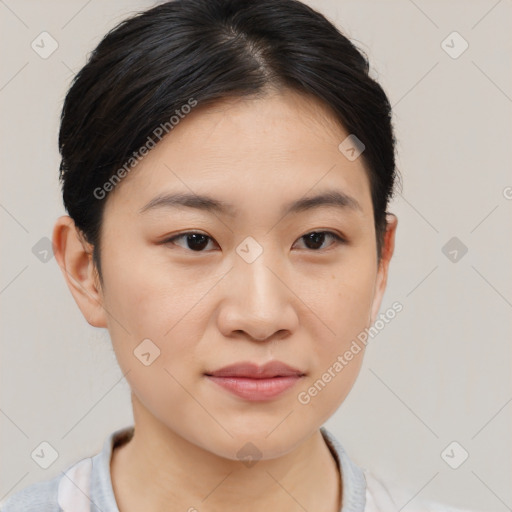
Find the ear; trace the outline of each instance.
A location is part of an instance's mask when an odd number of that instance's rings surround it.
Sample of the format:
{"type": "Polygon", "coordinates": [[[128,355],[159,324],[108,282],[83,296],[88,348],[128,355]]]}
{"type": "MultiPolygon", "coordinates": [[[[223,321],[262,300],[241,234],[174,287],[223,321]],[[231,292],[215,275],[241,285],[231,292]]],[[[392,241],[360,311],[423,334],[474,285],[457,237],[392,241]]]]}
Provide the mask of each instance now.
{"type": "Polygon", "coordinates": [[[53,232],[53,243],[54,255],[60,267],[69,288],[77,304],[88,323],[96,327],[107,327],[106,312],[103,306],[103,298],[97,269],[93,263],[92,254],[93,246],[85,241],[81,233],[76,227],[73,220],[68,216],[62,216],[56,221],[53,232]]]}
{"type": "Polygon", "coordinates": [[[387,283],[389,264],[394,251],[395,241],[395,236],[398,220],[396,216],[391,213],[386,213],[386,230],[381,251],[381,259],[379,266],[371,311],[371,324],[373,324],[376,319],[383,298],[387,283]]]}

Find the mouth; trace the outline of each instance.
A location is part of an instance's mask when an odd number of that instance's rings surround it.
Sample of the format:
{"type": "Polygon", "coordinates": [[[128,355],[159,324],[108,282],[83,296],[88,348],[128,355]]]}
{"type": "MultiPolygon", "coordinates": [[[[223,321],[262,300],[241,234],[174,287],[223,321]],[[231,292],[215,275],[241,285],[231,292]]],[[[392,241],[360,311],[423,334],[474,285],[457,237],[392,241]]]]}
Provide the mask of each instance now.
{"type": "Polygon", "coordinates": [[[263,401],[272,399],[280,395],[294,386],[306,375],[306,373],[279,361],[273,361],[261,366],[248,362],[236,363],[211,372],[208,372],[204,374],[210,381],[237,396],[246,400],[253,401],[263,401]]]}

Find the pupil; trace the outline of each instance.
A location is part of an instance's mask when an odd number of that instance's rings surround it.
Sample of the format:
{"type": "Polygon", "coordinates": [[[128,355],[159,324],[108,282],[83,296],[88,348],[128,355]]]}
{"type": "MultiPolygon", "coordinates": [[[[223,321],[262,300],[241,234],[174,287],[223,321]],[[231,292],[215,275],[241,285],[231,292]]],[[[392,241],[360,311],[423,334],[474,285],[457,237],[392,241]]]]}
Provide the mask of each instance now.
{"type": "Polygon", "coordinates": [[[189,247],[193,250],[200,250],[206,246],[207,244],[207,239],[206,235],[198,234],[192,234],[187,237],[189,243],[192,239],[192,244],[188,243],[189,247]]]}
{"type": "Polygon", "coordinates": [[[316,232],[312,233],[308,234],[310,235],[306,235],[306,245],[308,245],[308,241],[312,241],[314,247],[307,247],[311,248],[315,248],[316,249],[322,246],[323,240],[324,242],[325,233],[317,232],[319,233],[316,232]]]}

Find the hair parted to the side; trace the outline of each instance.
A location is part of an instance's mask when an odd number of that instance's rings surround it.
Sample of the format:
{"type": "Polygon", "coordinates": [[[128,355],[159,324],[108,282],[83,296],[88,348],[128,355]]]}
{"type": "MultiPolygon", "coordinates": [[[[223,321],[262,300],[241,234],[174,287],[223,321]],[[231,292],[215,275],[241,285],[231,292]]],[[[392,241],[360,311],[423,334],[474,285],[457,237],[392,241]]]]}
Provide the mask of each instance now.
{"type": "Polygon", "coordinates": [[[165,123],[192,98],[200,105],[207,105],[228,97],[263,96],[271,89],[289,88],[320,99],[349,134],[354,134],[366,145],[362,156],[370,179],[379,262],[386,225],[386,208],[392,196],[397,175],[395,167],[395,142],[389,101],[381,86],[370,77],[367,57],[324,16],[297,0],[171,0],[124,20],[104,36],[72,83],[64,101],[59,135],[60,177],[65,208],[86,241],[94,246],[93,257],[102,284],[100,249],[102,216],[107,198],[98,198],[94,191],[104,186],[148,139],[157,127],[165,123]]]}

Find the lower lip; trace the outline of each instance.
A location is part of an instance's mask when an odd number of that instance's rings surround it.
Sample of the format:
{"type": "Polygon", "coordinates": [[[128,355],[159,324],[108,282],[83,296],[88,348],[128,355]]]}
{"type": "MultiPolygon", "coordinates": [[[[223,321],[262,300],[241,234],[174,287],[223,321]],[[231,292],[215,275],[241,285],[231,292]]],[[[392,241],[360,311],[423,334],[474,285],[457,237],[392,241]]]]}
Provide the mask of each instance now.
{"type": "Polygon", "coordinates": [[[209,379],[225,389],[238,396],[247,400],[254,401],[261,401],[268,400],[277,396],[294,386],[301,378],[300,376],[290,376],[258,379],[243,377],[225,377],[207,376],[209,379]]]}

